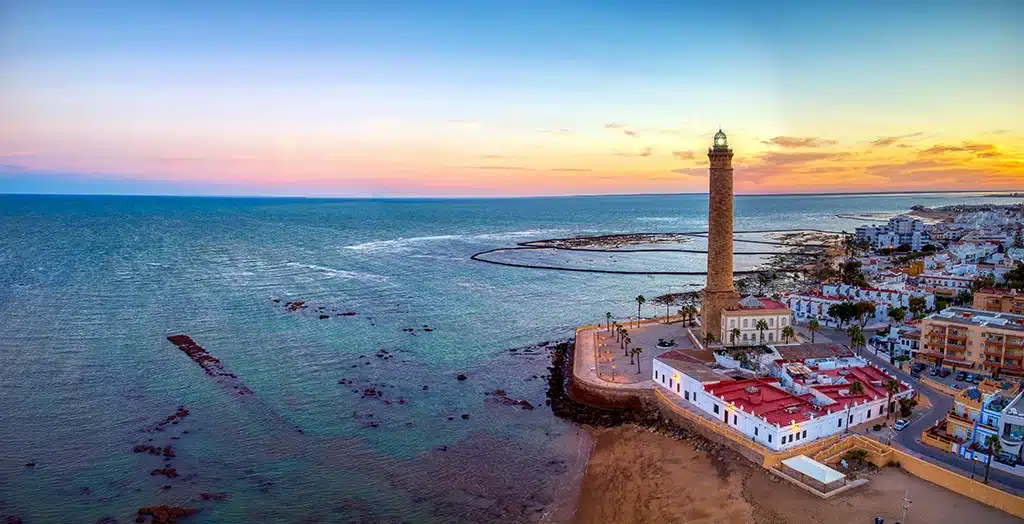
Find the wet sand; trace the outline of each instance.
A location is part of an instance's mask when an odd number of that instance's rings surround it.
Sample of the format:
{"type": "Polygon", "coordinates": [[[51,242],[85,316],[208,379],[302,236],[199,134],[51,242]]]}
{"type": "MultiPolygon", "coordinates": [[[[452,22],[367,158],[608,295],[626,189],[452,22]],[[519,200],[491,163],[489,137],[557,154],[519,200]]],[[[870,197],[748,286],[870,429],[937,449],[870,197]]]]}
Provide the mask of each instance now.
{"type": "Polygon", "coordinates": [[[908,490],[913,503],[906,520],[913,522],[982,522],[996,524],[1020,522],[1015,517],[944,489],[894,468],[886,468],[868,476],[870,483],[827,500],[819,499],[771,475],[733,452],[724,449],[708,452],[697,448],[700,441],[679,441],[628,425],[594,432],[595,446],[584,476],[576,524],[643,523],[740,523],[777,524],[795,522],[842,524],[853,522],[873,522],[874,516],[884,516],[887,522],[897,522],[901,516],[901,499],[908,490]]]}

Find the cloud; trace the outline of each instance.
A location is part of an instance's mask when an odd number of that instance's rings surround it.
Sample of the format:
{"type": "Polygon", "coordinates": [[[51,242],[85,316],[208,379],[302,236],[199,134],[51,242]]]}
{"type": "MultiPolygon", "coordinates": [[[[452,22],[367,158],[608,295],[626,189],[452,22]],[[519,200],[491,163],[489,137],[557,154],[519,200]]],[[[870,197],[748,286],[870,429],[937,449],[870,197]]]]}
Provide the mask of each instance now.
{"type": "Polygon", "coordinates": [[[605,130],[606,129],[624,129],[628,127],[624,124],[620,123],[608,123],[604,125],[605,130]]]}
{"type": "Polygon", "coordinates": [[[639,152],[619,152],[613,154],[624,157],[650,157],[653,153],[653,147],[648,147],[643,150],[639,152]]]}
{"type": "Polygon", "coordinates": [[[492,154],[486,154],[481,156],[483,157],[481,158],[488,159],[500,159],[511,158],[509,157],[504,155],[492,154]]]}
{"type": "Polygon", "coordinates": [[[523,166],[461,166],[468,169],[489,170],[501,170],[524,171],[528,170],[531,171],[535,171],[536,169],[523,166]]]}
{"type": "Polygon", "coordinates": [[[637,137],[639,135],[638,131],[634,128],[623,123],[614,122],[612,123],[603,124],[605,129],[621,130],[625,135],[633,137],[637,137]]]}
{"type": "Polygon", "coordinates": [[[959,146],[941,144],[937,144],[931,147],[917,152],[921,156],[939,156],[948,153],[953,153],[962,152],[973,153],[977,156],[982,157],[999,156],[995,145],[991,144],[969,142],[965,141],[959,146]]]}
{"type": "Polygon", "coordinates": [[[672,173],[681,174],[689,176],[702,176],[706,177],[709,173],[709,169],[706,167],[693,167],[689,168],[683,168],[675,169],[671,171],[672,173]]]}
{"type": "Polygon", "coordinates": [[[555,168],[550,170],[554,172],[592,172],[592,169],[582,168],[555,168]]]}
{"type": "Polygon", "coordinates": [[[28,151],[14,151],[6,152],[0,151],[0,158],[30,157],[36,156],[37,153],[28,151]]]}
{"type": "Polygon", "coordinates": [[[1002,156],[1003,154],[1002,152],[995,150],[990,151],[985,151],[977,153],[976,156],[980,158],[992,158],[1002,156]]]}
{"type": "Polygon", "coordinates": [[[837,160],[846,157],[846,153],[803,152],[798,153],[767,152],[756,157],[756,163],[763,166],[793,166],[821,160],[837,160]]]}
{"type": "Polygon", "coordinates": [[[813,148],[837,144],[836,140],[825,139],[818,137],[796,137],[778,136],[761,142],[768,145],[775,145],[784,148],[813,148]]]}
{"type": "Polygon", "coordinates": [[[696,154],[694,151],[673,151],[672,153],[673,157],[677,158],[681,160],[691,160],[695,158],[696,154]]]}
{"type": "Polygon", "coordinates": [[[563,136],[573,134],[572,130],[567,128],[563,128],[553,129],[543,128],[536,131],[543,133],[563,136]]]}
{"type": "Polygon", "coordinates": [[[918,132],[909,134],[894,136],[882,136],[871,142],[871,145],[877,147],[886,147],[895,144],[904,139],[916,137],[923,135],[923,132],[918,132]]]}
{"type": "Polygon", "coordinates": [[[626,129],[622,131],[625,134],[632,137],[637,137],[638,135],[636,131],[631,129],[626,129]]]}

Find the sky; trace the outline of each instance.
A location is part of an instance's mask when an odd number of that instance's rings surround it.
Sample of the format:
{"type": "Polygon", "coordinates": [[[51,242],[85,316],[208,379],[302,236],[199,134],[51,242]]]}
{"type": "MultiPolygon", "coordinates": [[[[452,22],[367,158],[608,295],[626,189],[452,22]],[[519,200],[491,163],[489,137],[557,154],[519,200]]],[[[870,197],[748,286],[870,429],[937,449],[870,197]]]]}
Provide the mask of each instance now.
{"type": "Polygon", "coordinates": [[[719,126],[730,136],[737,193],[791,193],[923,190],[1024,190],[1024,1],[910,2],[587,1],[557,0],[313,2],[0,0],[0,192],[321,196],[501,196],[707,192],[707,148],[719,126]]]}

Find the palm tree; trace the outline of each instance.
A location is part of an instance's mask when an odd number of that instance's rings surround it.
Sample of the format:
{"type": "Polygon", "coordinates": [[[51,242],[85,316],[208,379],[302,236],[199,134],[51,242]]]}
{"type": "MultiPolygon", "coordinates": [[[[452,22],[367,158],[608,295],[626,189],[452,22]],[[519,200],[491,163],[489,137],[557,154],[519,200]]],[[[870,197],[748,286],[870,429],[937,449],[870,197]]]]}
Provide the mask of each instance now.
{"type": "Polygon", "coordinates": [[[787,344],[789,339],[795,337],[795,332],[791,326],[788,325],[783,328],[781,332],[784,340],[787,344]]]}
{"type": "Polygon", "coordinates": [[[857,339],[862,336],[862,330],[860,326],[853,324],[847,330],[848,335],[850,336],[850,344],[851,348],[856,349],[857,345],[857,339]]]}
{"type": "Polygon", "coordinates": [[[890,379],[885,383],[884,388],[887,393],[886,414],[886,421],[890,418],[891,411],[892,397],[895,394],[899,393],[900,389],[900,385],[898,381],[894,379],[890,379]]]}
{"type": "Polygon", "coordinates": [[[819,331],[821,327],[819,321],[815,318],[811,318],[808,324],[808,329],[811,334],[811,343],[814,343],[815,333],[819,331]]]}
{"type": "Polygon", "coordinates": [[[855,381],[850,385],[849,389],[850,393],[856,395],[863,394],[864,390],[863,384],[859,381],[855,381]]]}
{"type": "Polygon", "coordinates": [[[861,333],[858,333],[855,338],[854,344],[857,349],[857,355],[860,356],[861,354],[861,349],[863,349],[866,344],[865,334],[861,333]]]}
{"type": "Polygon", "coordinates": [[[997,435],[989,435],[985,440],[985,444],[987,449],[988,459],[986,463],[986,469],[984,483],[988,483],[991,464],[994,454],[999,454],[1002,450],[1000,441],[997,435]]]}
{"type": "Polygon", "coordinates": [[[635,354],[636,358],[636,363],[638,371],[638,375],[639,374],[641,373],[640,360],[640,355],[642,354],[643,350],[643,349],[639,347],[636,347],[631,351],[635,354]]]}
{"type": "Polygon", "coordinates": [[[704,336],[704,341],[706,346],[707,346],[714,342],[715,339],[713,333],[709,332],[707,332],[704,336]]]}
{"type": "Polygon", "coordinates": [[[611,328],[611,323],[612,313],[610,312],[606,312],[605,317],[606,317],[606,321],[607,329],[610,330],[611,328]]]}
{"type": "Polygon", "coordinates": [[[769,329],[766,319],[759,319],[754,327],[759,331],[759,338],[760,338],[759,342],[764,342],[764,331],[769,329]]]}
{"type": "Polygon", "coordinates": [[[628,350],[628,353],[630,357],[630,364],[631,366],[634,362],[634,357],[636,353],[635,352],[635,348],[628,350]]]}
{"type": "Polygon", "coordinates": [[[628,348],[628,346],[631,342],[631,338],[628,336],[626,336],[624,340],[623,348],[628,348]]]}
{"type": "Polygon", "coordinates": [[[739,338],[740,338],[741,334],[741,330],[738,328],[733,328],[730,332],[731,337],[731,341],[734,345],[739,338]]]}
{"type": "Polygon", "coordinates": [[[641,310],[641,306],[647,301],[643,295],[638,295],[635,299],[637,303],[638,307],[637,322],[637,326],[639,326],[641,310]]]}

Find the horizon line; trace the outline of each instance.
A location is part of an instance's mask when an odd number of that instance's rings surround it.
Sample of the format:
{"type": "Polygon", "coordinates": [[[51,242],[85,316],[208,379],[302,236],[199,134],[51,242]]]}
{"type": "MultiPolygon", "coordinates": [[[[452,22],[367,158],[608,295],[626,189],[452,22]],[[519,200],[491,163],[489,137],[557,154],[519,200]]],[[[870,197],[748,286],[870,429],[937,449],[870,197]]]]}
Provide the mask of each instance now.
{"type": "MultiPolygon", "coordinates": [[[[283,199],[328,200],[458,200],[568,198],[684,196],[709,195],[708,191],[703,192],[574,194],[546,195],[476,195],[472,196],[444,195],[363,195],[337,196],[222,194],[130,193],[66,193],[0,192],[0,197],[20,196],[25,197],[117,197],[164,198],[283,199]]],[[[1016,195],[1024,196],[1024,189],[1014,190],[987,190],[983,189],[971,190],[915,190],[893,191],[852,191],[772,193],[734,193],[734,197],[830,196],[942,194],[979,193],[1012,197],[1016,195]]]]}

